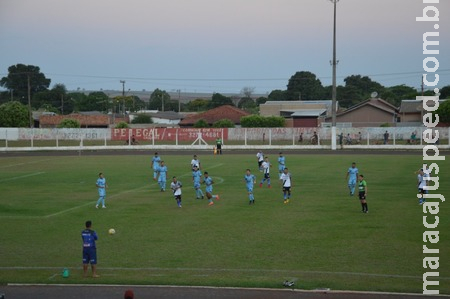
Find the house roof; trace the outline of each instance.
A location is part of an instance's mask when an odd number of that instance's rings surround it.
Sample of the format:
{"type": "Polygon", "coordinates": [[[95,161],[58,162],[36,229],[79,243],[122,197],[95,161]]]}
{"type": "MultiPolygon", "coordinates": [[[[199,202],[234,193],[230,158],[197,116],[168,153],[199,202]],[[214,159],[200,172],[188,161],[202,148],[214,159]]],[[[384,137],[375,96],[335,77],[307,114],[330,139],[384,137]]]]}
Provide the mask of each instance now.
{"type": "Polygon", "coordinates": [[[181,126],[186,126],[193,125],[201,119],[204,119],[208,124],[212,124],[222,119],[227,119],[231,120],[234,124],[240,124],[240,119],[241,117],[250,115],[250,113],[230,105],[224,105],[218,107],[199,114],[191,115],[182,120],[179,124],[181,126]]]}
{"type": "Polygon", "coordinates": [[[290,111],[283,110],[279,112],[282,112],[293,113],[289,116],[294,117],[318,117],[325,113],[328,110],[326,109],[304,109],[300,110],[288,110],[290,111]]]}
{"type": "MultiPolygon", "coordinates": [[[[402,100],[399,110],[400,113],[420,113],[423,109],[423,101],[421,100],[402,100]]],[[[439,103],[441,103],[445,101],[446,100],[439,100],[439,103]]]]}
{"type": "Polygon", "coordinates": [[[182,114],[172,111],[167,111],[163,112],[159,111],[157,112],[143,113],[153,118],[167,119],[170,120],[179,120],[185,118],[182,114]]]}
{"type": "Polygon", "coordinates": [[[351,112],[361,108],[362,107],[368,105],[384,111],[390,113],[395,113],[399,110],[395,106],[379,98],[370,98],[353,106],[342,112],[336,115],[343,115],[351,112]]]}

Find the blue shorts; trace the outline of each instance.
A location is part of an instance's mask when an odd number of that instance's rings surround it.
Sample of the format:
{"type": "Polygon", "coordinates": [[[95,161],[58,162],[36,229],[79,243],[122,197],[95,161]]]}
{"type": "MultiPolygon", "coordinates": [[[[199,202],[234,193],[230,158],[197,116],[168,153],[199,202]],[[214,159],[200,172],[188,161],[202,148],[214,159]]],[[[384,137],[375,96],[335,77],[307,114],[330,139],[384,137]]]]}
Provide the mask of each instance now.
{"type": "Polygon", "coordinates": [[[210,186],[206,186],[205,191],[208,193],[212,194],[212,191],[213,189],[211,185],[210,186]]]}
{"type": "Polygon", "coordinates": [[[200,189],[201,185],[200,182],[194,182],[194,188],[196,189],[200,189]]]}
{"type": "Polygon", "coordinates": [[[253,185],[249,186],[247,186],[247,190],[249,193],[253,193],[253,185]]]}
{"type": "Polygon", "coordinates": [[[97,264],[96,248],[86,247],[87,248],[83,248],[83,264],[90,264],[94,265],[97,264]]]}

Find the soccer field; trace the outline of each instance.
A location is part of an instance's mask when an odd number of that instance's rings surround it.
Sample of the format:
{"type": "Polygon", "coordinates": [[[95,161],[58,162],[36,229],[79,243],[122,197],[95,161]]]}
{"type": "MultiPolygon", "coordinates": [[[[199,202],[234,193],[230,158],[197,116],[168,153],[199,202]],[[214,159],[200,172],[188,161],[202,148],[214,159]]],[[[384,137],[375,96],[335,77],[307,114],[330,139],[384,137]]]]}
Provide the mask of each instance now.
{"type": "MultiPolygon", "coordinates": [[[[4,225],[0,235],[0,283],[50,283],[159,284],[258,287],[281,287],[284,280],[295,281],[295,288],[310,289],[320,288],[421,293],[423,269],[422,236],[425,229],[422,222],[423,212],[416,199],[417,187],[415,171],[422,165],[421,151],[414,155],[312,155],[285,153],[287,166],[292,174],[293,184],[291,201],[284,205],[278,176],[277,155],[270,155],[272,188],[258,187],[263,175],[257,169],[256,153],[215,156],[205,152],[198,152],[203,171],[208,171],[215,181],[213,194],[220,194],[220,200],[210,207],[206,200],[195,200],[190,167],[191,155],[166,154],[162,151],[160,155],[168,167],[169,178],[176,175],[183,184],[183,208],[178,208],[171,192],[161,192],[156,182],[152,180],[151,160],[153,153],[147,155],[63,156],[0,157],[0,219],[4,225]],[[86,220],[91,220],[99,236],[97,244],[99,278],[83,278],[81,266],[81,231],[86,220]],[[345,175],[353,160],[368,183],[368,214],[363,214],[357,196],[349,196],[345,175]],[[103,172],[108,183],[106,209],[94,209],[98,197],[95,183],[99,172],[103,172]],[[256,205],[249,205],[243,177],[247,167],[258,177],[254,192],[256,205]],[[62,278],[62,268],[70,268],[70,277],[62,278]],[[107,235],[110,228],[116,229],[116,235],[107,235]]],[[[433,248],[439,248],[440,293],[450,294],[450,209],[446,201],[440,204],[439,221],[440,240],[433,248]]],[[[439,160],[439,193],[450,199],[450,162],[439,160]]]]}

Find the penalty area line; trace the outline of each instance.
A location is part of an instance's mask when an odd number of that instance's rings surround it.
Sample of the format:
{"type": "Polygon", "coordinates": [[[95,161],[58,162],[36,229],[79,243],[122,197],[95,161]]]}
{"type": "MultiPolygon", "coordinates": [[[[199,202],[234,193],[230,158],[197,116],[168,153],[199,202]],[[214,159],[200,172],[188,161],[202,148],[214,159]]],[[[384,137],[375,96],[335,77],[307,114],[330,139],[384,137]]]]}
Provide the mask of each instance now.
{"type": "Polygon", "coordinates": [[[37,173],[33,173],[26,175],[19,176],[5,179],[1,179],[0,182],[3,182],[15,180],[29,177],[40,175],[46,173],[44,172],[35,172],[37,173]]]}

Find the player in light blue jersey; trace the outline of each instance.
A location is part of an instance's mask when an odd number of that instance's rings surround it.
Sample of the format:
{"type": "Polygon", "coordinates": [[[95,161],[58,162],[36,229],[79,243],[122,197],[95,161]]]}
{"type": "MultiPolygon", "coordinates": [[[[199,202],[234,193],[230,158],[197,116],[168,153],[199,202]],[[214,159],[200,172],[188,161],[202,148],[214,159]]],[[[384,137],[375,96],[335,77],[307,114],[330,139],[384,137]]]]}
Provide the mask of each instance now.
{"type": "Polygon", "coordinates": [[[213,199],[217,199],[218,200],[220,199],[219,195],[213,195],[212,192],[213,188],[212,186],[214,183],[213,178],[209,176],[208,172],[205,171],[204,173],[204,177],[203,182],[206,186],[205,190],[207,198],[208,198],[209,202],[208,206],[214,205],[214,203],[213,199]]]}
{"type": "Polygon", "coordinates": [[[151,166],[153,170],[153,180],[157,180],[157,176],[159,167],[160,165],[161,159],[158,154],[159,153],[155,152],[154,157],[153,157],[151,162],[151,166]]]}
{"type": "Polygon", "coordinates": [[[99,176],[96,182],[96,186],[98,189],[99,198],[98,199],[95,207],[98,208],[101,202],[102,205],[102,208],[106,208],[105,204],[106,190],[106,189],[108,186],[106,182],[106,180],[103,174],[104,173],[99,173],[99,176]]]}
{"type": "Polygon", "coordinates": [[[157,172],[158,173],[157,175],[158,183],[160,187],[161,192],[165,192],[166,187],[167,175],[168,169],[163,160],[161,160],[160,163],[160,165],[157,172]]]}
{"type": "Polygon", "coordinates": [[[282,153],[282,152],[279,153],[278,162],[278,167],[280,179],[283,173],[286,166],[285,165],[285,160],[286,160],[282,153]]]}
{"type": "Polygon", "coordinates": [[[192,175],[194,187],[196,194],[196,199],[203,199],[204,197],[203,191],[201,189],[201,180],[202,174],[197,165],[194,165],[192,173],[192,175]]]}
{"type": "Polygon", "coordinates": [[[350,192],[350,196],[353,196],[354,194],[358,176],[358,169],[355,162],[354,161],[349,169],[348,169],[346,177],[346,180],[348,180],[348,187],[350,192]]]}
{"type": "Polygon", "coordinates": [[[245,181],[248,194],[249,201],[249,205],[254,204],[255,202],[253,191],[253,185],[256,184],[256,179],[255,175],[251,174],[251,173],[250,169],[246,169],[246,173],[244,176],[244,181],[245,181]]]}

